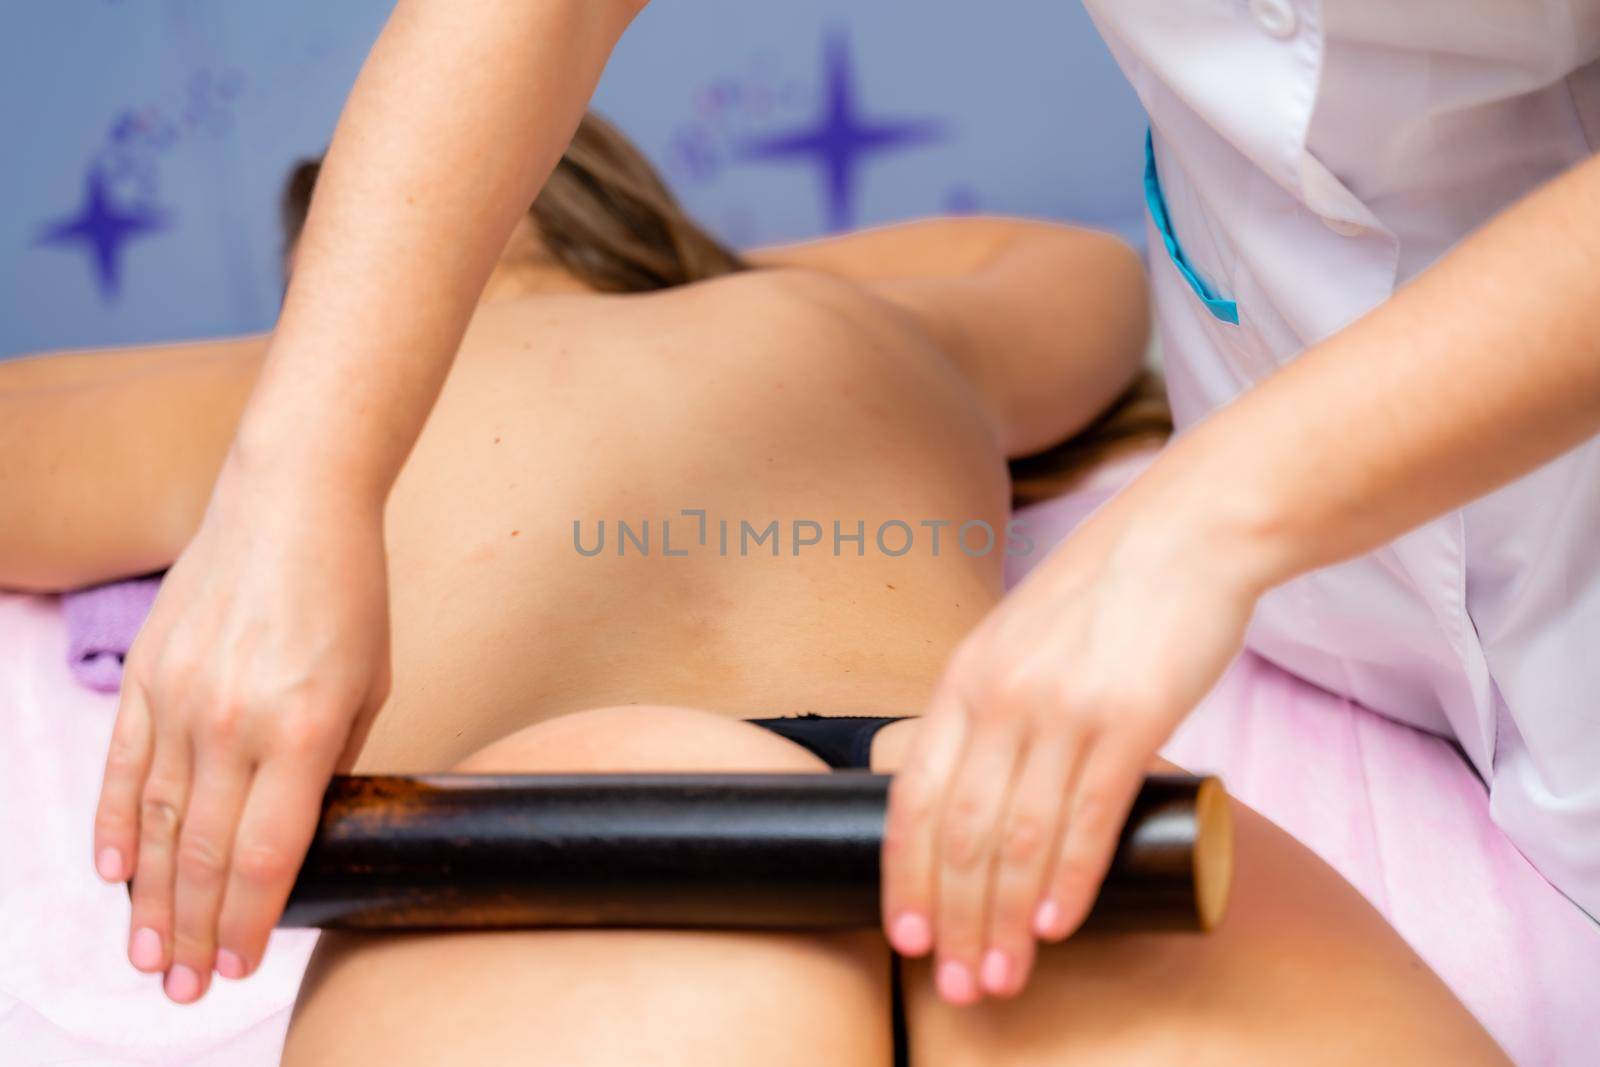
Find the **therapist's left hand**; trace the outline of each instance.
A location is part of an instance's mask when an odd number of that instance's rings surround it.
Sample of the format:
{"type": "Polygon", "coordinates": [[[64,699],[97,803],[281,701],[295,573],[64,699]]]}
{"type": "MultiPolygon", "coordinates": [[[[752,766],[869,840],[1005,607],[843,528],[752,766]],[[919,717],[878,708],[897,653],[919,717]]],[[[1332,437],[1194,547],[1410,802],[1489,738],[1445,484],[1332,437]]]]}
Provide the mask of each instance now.
{"type": "Polygon", "coordinates": [[[1135,485],[1089,520],[1017,587],[959,647],[941,681],[890,792],[883,862],[883,918],[890,943],[905,957],[936,953],[935,981],[942,998],[957,1005],[1021,992],[1033,967],[1037,939],[1060,941],[1080,925],[1093,903],[1133,798],[1158,748],[1231,663],[1264,582],[1240,562],[1252,556],[1208,524],[1206,503],[1135,485]]]}

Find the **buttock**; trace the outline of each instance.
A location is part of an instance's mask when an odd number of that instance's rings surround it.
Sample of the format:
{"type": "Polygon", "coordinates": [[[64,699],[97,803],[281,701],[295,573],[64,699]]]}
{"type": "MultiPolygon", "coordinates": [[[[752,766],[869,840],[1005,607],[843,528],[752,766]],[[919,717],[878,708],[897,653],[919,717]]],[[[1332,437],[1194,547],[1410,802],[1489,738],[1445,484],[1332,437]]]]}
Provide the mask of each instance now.
{"type": "MultiPolygon", "coordinates": [[[[509,1064],[535,1061],[576,1065],[630,1063],[715,1067],[755,1063],[802,1066],[882,1067],[895,1062],[891,973],[895,961],[878,929],[814,933],[771,931],[564,929],[403,934],[326,933],[307,972],[286,1046],[285,1064],[384,1063],[391,1067],[440,1063],[509,1064]]],[[[829,766],[804,748],[728,716],[689,708],[628,706],[574,713],[531,726],[493,743],[452,769],[463,773],[722,772],[826,773],[829,766]]]]}

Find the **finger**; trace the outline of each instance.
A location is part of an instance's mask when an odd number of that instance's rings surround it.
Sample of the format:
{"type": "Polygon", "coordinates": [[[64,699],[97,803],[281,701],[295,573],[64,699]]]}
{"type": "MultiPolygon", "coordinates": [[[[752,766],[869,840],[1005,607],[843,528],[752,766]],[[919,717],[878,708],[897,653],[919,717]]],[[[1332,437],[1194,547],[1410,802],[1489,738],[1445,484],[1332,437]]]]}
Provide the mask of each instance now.
{"type": "Polygon", "coordinates": [[[1044,891],[1060,828],[1073,767],[1082,744],[1083,731],[1063,729],[1035,734],[1028,746],[1000,828],[998,859],[994,866],[986,946],[980,967],[980,985],[986,994],[1012,997],[1025,986],[1035,958],[1033,918],[1044,891]]]}
{"type": "Polygon", "coordinates": [[[216,930],[235,832],[248,793],[252,769],[241,760],[202,748],[186,817],[183,822],[177,850],[172,965],[167,974],[165,988],[169,998],[179,1003],[191,1003],[205,994],[214,967],[233,971],[231,961],[218,961],[216,954],[216,930]]]}
{"type": "Polygon", "coordinates": [[[1127,742],[1101,734],[1084,753],[1081,769],[1072,785],[1066,823],[1043,898],[1035,917],[1035,932],[1045,940],[1060,941],[1080,926],[1091,908],[1108,867],[1133,798],[1141,781],[1148,754],[1127,742]]]}
{"type": "Polygon", "coordinates": [[[192,754],[187,736],[157,737],[151,769],[141,796],[139,852],[131,888],[132,912],[129,958],[136,968],[149,974],[166,970],[170,963],[174,873],[177,842],[191,786],[192,754]]]}
{"type": "Polygon", "coordinates": [[[95,867],[101,878],[108,882],[124,882],[132,876],[139,845],[140,800],[152,757],[153,737],[151,718],[142,685],[129,676],[124,682],[106,761],[104,777],[94,823],[95,867]]]}
{"type": "Polygon", "coordinates": [[[330,770],[323,766],[309,767],[289,755],[263,764],[256,773],[238,826],[218,926],[219,958],[225,952],[238,962],[237,973],[220,972],[227,977],[244,977],[258,967],[272,929],[282,914],[284,905],[317,825],[330,770]]]}
{"type": "Polygon", "coordinates": [[[882,907],[885,930],[894,949],[903,956],[920,957],[932,949],[937,847],[935,840],[939,812],[948,782],[959,759],[966,732],[965,708],[952,685],[943,682],[921,723],[902,767],[891,781],[885,827],[882,878],[882,907]]]}
{"type": "Polygon", "coordinates": [[[952,1004],[965,1005],[980,999],[978,979],[989,917],[989,893],[999,838],[1000,821],[1006,807],[1023,740],[1020,717],[987,713],[973,730],[946,797],[937,837],[938,863],[935,938],[939,962],[934,977],[940,994],[952,1004]]]}

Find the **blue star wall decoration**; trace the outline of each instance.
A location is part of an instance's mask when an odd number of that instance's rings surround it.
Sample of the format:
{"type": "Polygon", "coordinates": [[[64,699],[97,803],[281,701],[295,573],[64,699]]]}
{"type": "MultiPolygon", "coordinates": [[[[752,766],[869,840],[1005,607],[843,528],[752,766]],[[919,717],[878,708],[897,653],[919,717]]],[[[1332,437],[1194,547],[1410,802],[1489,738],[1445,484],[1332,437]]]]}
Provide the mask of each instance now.
{"type": "Polygon", "coordinates": [[[114,299],[119,289],[121,278],[121,256],[125,242],[165,229],[169,223],[165,214],[152,206],[119,204],[115,201],[105,174],[99,166],[91,165],[86,176],[84,199],[76,215],[48,225],[35,241],[40,245],[77,246],[91,256],[102,301],[114,299]]]}
{"type": "Polygon", "coordinates": [[[945,133],[943,122],[934,119],[870,120],[858,110],[847,37],[835,30],[824,41],[824,80],[821,112],[812,125],[788,132],[750,140],[742,146],[741,157],[756,161],[810,159],[822,168],[828,225],[832,231],[847,230],[853,225],[857,171],[867,156],[887,151],[900,150],[941,139],[945,133]]]}

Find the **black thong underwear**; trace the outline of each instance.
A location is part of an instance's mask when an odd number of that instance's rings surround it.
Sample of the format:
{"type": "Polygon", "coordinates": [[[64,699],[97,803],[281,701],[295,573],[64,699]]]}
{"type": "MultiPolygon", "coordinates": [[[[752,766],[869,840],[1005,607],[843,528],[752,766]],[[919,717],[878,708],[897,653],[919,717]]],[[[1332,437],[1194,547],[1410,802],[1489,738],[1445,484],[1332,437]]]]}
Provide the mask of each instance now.
{"type": "Polygon", "coordinates": [[[870,768],[871,741],[881,728],[908,716],[870,716],[850,715],[826,716],[812,713],[772,718],[754,718],[745,720],[777,734],[806,748],[836,770],[870,768]]]}

